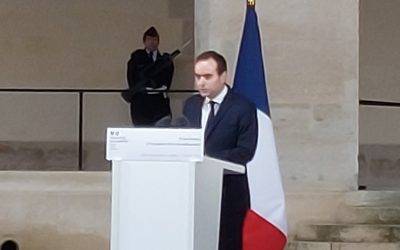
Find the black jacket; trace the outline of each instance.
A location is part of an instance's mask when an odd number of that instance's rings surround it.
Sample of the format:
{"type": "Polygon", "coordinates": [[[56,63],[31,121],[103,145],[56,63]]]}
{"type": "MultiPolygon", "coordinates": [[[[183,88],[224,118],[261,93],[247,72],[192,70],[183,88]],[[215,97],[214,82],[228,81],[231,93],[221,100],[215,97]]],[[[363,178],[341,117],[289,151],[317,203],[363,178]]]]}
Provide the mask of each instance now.
{"type": "Polygon", "coordinates": [[[144,92],[146,87],[155,88],[160,88],[163,84],[169,89],[171,85],[174,70],[174,66],[169,54],[165,52],[162,56],[157,50],[157,57],[155,62],[150,58],[145,49],[138,49],[132,53],[127,65],[127,78],[130,91],[135,93],[138,92],[144,92]]]}

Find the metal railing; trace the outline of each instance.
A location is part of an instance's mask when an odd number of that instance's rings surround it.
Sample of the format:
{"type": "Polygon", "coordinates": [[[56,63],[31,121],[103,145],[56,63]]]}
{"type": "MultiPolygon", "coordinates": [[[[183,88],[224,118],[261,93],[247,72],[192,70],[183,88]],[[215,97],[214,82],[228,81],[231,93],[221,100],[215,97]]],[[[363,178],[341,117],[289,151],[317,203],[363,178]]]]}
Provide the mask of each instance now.
{"type": "Polygon", "coordinates": [[[359,105],[364,106],[374,106],[391,107],[400,107],[400,103],[398,102],[379,101],[377,100],[359,100],[359,105]]]}
{"type": "MultiPolygon", "coordinates": [[[[125,89],[61,89],[55,88],[57,89],[43,88],[42,89],[36,88],[0,88],[0,93],[3,92],[36,93],[74,93],[78,94],[78,154],[78,168],[80,171],[83,170],[83,133],[84,105],[84,95],[88,93],[120,93],[127,90],[125,89]]],[[[192,93],[197,92],[194,90],[179,90],[157,91],[153,91],[151,92],[170,93],[192,93]]]]}

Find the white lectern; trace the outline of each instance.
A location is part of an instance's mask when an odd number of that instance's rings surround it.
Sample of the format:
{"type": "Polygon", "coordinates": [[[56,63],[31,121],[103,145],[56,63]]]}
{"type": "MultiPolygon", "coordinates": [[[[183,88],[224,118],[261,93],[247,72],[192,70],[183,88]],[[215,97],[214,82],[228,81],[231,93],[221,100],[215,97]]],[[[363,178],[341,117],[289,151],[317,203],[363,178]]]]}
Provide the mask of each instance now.
{"type": "Polygon", "coordinates": [[[222,178],[224,173],[234,174],[245,172],[243,166],[205,157],[203,159],[203,131],[196,129],[161,129],[109,128],[107,132],[107,159],[112,161],[112,214],[111,237],[111,250],[218,250],[218,242],[222,178]],[[129,154],[129,149],[143,152],[129,154]],[[188,150],[194,154],[187,154],[188,150]],[[202,153],[196,155],[196,151],[202,153]]]}

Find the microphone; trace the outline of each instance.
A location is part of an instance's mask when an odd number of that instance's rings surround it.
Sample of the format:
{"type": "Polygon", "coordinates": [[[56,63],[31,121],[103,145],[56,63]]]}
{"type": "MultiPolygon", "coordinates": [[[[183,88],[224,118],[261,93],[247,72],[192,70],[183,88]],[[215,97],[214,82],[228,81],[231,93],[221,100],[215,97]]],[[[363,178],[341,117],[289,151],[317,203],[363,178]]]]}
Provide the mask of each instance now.
{"type": "Polygon", "coordinates": [[[186,128],[190,127],[190,123],[186,117],[181,116],[173,119],[169,116],[165,116],[156,122],[154,126],[160,128],[186,128]]]}
{"type": "Polygon", "coordinates": [[[178,117],[172,120],[171,125],[171,127],[180,128],[185,128],[190,127],[190,123],[188,119],[186,117],[182,116],[178,117]]]}
{"type": "Polygon", "coordinates": [[[166,128],[171,127],[172,120],[171,116],[164,116],[164,117],[158,120],[154,125],[154,127],[166,128]]]}

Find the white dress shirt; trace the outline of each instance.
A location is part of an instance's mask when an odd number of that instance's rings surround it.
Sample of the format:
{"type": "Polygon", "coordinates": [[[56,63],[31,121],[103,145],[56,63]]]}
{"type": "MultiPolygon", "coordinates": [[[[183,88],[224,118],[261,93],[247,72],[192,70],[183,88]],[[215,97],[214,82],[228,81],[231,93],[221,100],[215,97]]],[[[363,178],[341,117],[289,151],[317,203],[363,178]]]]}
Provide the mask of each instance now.
{"type": "Polygon", "coordinates": [[[211,99],[207,97],[205,99],[202,107],[201,126],[203,129],[206,126],[209,115],[210,109],[211,111],[210,103],[208,102],[213,101],[215,102],[214,107],[215,117],[217,113],[221,104],[223,101],[228,91],[228,87],[226,86],[225,85],[223,89],[215,98],[211,99]]]}
{"type": "MultiPolygon", "coordinates": [[[[146,91],[148,91],[147,94],[160,94],[160,92],[151,92],[151,90],[155,90],[162,91],[168,90],[167,89],[166,85],[162,85],[161,87],[157,88],[145,87],[146,91]]],[[[157,59],[157,54],[160,52],[157,50],[151,51],[147,49],[146,48],[146,52],[149,54],[152,53],[151,55],[153,59],[153,61],[154,63],[157,59]]],[[[167,93],[163,92],[165,93],[161,93],[165,96],[163,97],[166,98],[168,97],[167,93]]],[[[161,56],[161,51],[160,54],[161,56]]]]}
{"type": "Polygon", "coordinates": [[[147,54],[152,53],[151,55],[154,62],[156,61],[157,57],[158,50],[151,51],[147,49],[146,50],[147,54]]]}

